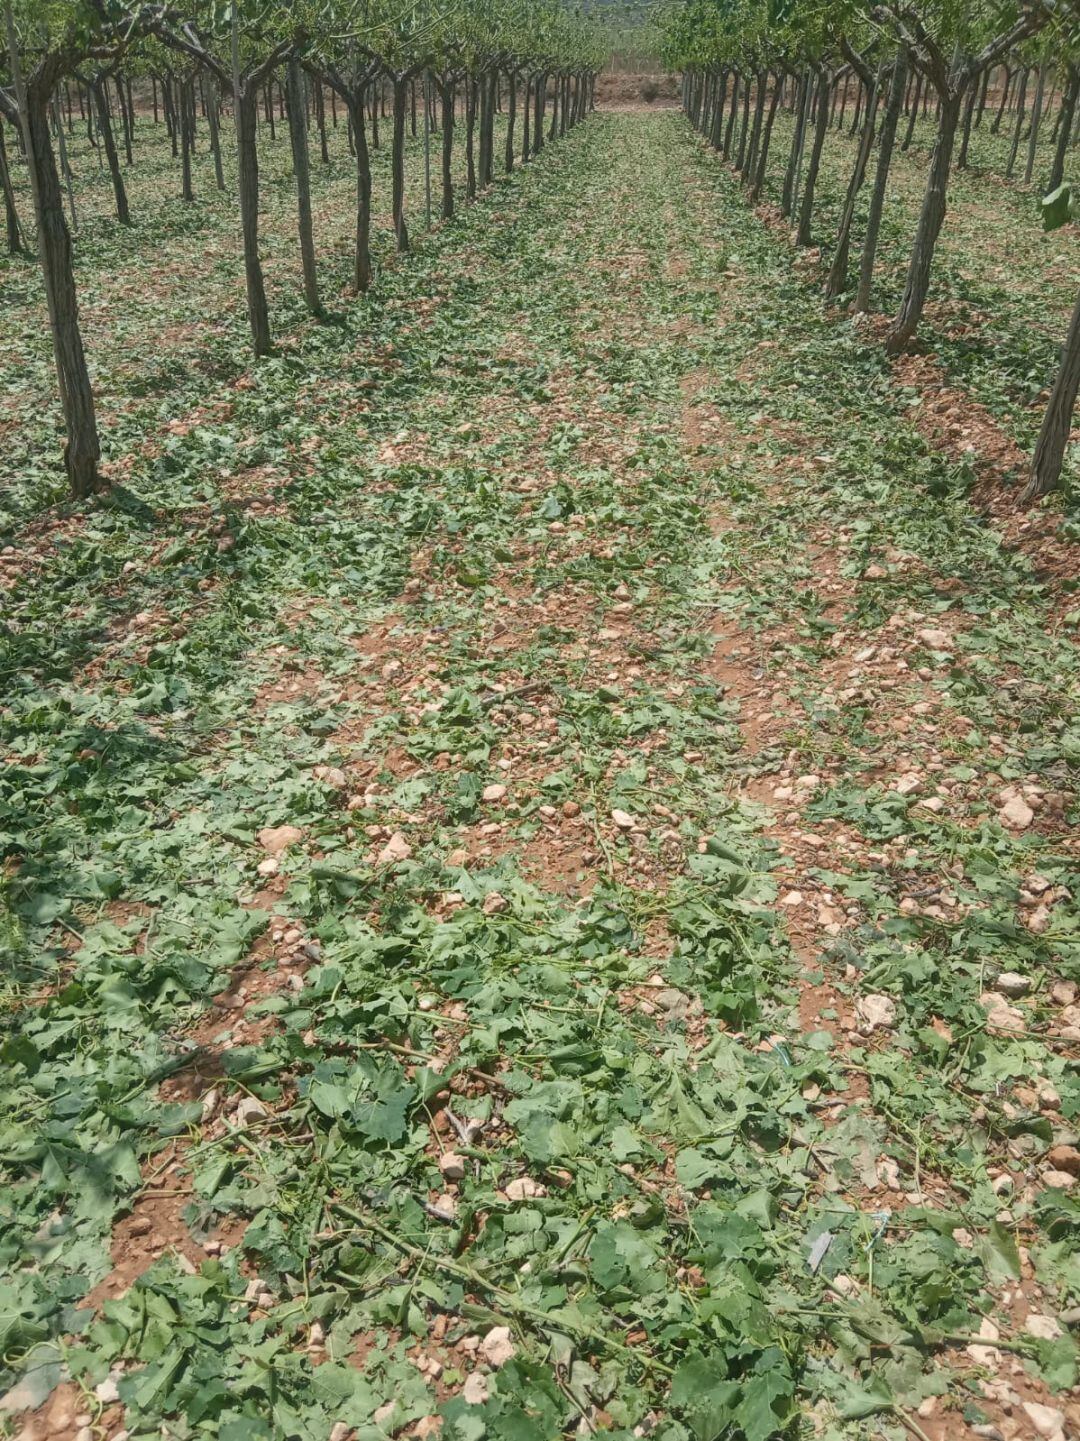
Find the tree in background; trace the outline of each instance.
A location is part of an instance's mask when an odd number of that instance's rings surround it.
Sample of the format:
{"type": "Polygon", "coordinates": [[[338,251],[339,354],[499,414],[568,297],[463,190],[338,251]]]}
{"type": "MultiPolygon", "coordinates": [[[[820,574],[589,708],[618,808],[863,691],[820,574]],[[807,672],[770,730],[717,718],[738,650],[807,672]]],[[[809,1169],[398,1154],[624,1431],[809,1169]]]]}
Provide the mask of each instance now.
{"type": "Polygon", "coordinates": [[[98,0],[3,0],[7,75],[0,87],[0,113],[20,131],[27,162],[37,233],[37,250],[43,278],[60,399],[66,433],[64,460],[71,492],[77,498],[88,496],[100,486],[100,448],[94,399],[80,327],[70,232],[64,210],[63,193],[50,131],[50,105],[59,83],[87,61],[103,66],[112,65],[132,38],[134,22],[121,6],[98,0]]]}
{"type": "Polygon", "coordinates": [[[890,354],[904,351],[915,337],[928,295],[935,249],[946,213],[947,193],[956,136],[965,96],[982,75],[1044,23],[1044,13],[1033,5],[1023,9],[1009,0],[989,0],[977,5],[965,0],[893,0],[873,6],[873,17],[892,30],[913,64],[932,88],[938,100],[937,129],[922,204],[911,251],[903,297],[885,343],[890,354]]]}
{"type": "MultiPolygon", "coordinates": [[[[182,197],[190,203],[198,93],[202,98],[218,186],[226,188],[218,127],[222,100],[230,101],[236,133],[237,177],[247,309],[254,353],[258,358],[271,353],[271,327],[259,248],[258,104],[261,98],[273,139],[275,120],[273,89],[288,100],[304,293],[311,313],[321,314],[312,219],[305,74],[315,83],[315,113],[326,157],[322,84],[345,101],[357,163],[356,290],[362,293],[370,284],[371,172],[367,140],[368,106],[373,132],[378,109],[377,83],[388,77],[394,89],[392,196],[397,247],[409,246],[404,210],[404,172],[407,118],[418,75],[437,77],[444,90],[444,214],[451,214],[454,86],[465,78],[473,115],[480,97],[481,185],[492,182],[495,114],[502,80],[522,72],[536,78],[537,119],[531,154],[539,150],[547,77],[555,78],[559,135],[584,116],[601,55],[598,26],[554,0],[468,0],[444,10],[415,0],[72,0],[0,0],[5,24],[0,69],[0,120],[17,129],[27,160],[66,438],[65,460],[72,496],[83,498],[103,484],[94,397],[79,325],[71,233],[63,206],[62,171],[67,175],[73,217],[74,191],[61,147],[59,169],[52,143],[66,144],[58,96],[72,109],[66,82],[72,76],[93,143],[94,114],[109,168],[119,222],[130,220],[109,87],[117,92],[125,160],[133,164],[134,112],[130,72],[150,75],[156,121],[160,94],[175,156],[180,160],[182,197]]],[[[8,250],[18,255],[23,241],[5,143],[0,143],[0,187],[4,195],[8,250]]],[[[430,135],[425,84],[425,135],[430,135]]]]}
{"type": "Polygon", "coordinates": [[[247,305],[254,352],[259,357],[268,355],[272,347],[270,322],[259,249],[258,226],[259,204],[259,176],[256,106],[262,84],[304,40],[303,11],[246,0],[231,0],[227,8],[213,0],[189,0],[186,17],[172,11],[151,14],[146,22],[165,46],[197,63],[212,75],[232,99],[237,148],[237,170],[247,305]]]}
{"type": "MultiPolygon", "coordinates": [[[[1021,498],[1025,502],[1033,502],[1058,488],[1064,459],[1070,436],[1073,416],[1080,384],[1080,297],[1073,310],[1057,373],[1035,447],[1029,479],[1021,498]]],[[[1044,229],[1053,230],[1075,219],[1080,211],[1080,196],[1072,184],[1064,184],[1046,197],[1042,203],[1044,229]]]]}

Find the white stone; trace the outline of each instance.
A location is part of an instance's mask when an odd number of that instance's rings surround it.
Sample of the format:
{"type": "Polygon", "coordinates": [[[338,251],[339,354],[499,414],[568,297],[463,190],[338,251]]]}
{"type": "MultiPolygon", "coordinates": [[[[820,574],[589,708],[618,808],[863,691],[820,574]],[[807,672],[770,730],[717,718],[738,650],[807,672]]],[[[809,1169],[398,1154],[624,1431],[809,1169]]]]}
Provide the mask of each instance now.
{"type": "Polygon", "coordinates": [[[1034,1402],[1026,1401],[1022,1403],[1022,1408],[1038,1435],[1045,1438],[1052,1438],[1064,1432],[1065,1416],[1062,1410],[1034,1402]]]}
{"type": "Polygon", "coordinates": [[[855,1008],[860,1021],[859,1029],[865,1033],[878,1029],[889,1029],[895,1024],[897,1012],[896,1004],[890,997],[882,995],[869,995],[859,999],[855,1008]]]}
{"type": "Polygon", "coordinates": [[[454,1152],[447,1152],[440,1157],[439,1168],[444,1178],[448,1180],[455,1181],[463,1179],[466,1173],[466,1167],[464,1158],[454,1152]]]}
{"type": "Polygon", "coordinates": [[[505,1189],[505,1193],[510,1200],[516,1201],[547,1196],[546,1188],[528,1175],[510,1180],[505,1189]]]}
{"type": "Polygon", "coordinates": [[[1041,1178],[1044,1184],[1052,1188],[1066,1190],[1075,1187],[1078,1179],[1070,1173],[1053,1169],[1043,1172],[1041,1178]]]}
{"type": "Polygon", "coordinates": [[[412,854],[412,848],[400,833],[394,833],[377,857],[380,864],[388,864],[409,859],[412,854]]]}
{"type": "Polygon", "coordinates": [[[493,803],[503,800],[507,793],[507,788],[505,785],[496,783],[488,786],[482,791],[482,798],[484,802],[493,803]]]}
{"type": "Polygon", "coordinates": [[[611,817],[617,827],[621,830],[630,830],[634,828],[636,824],[634,817],[624,810],[616,808],[611,810],[611,817]]]}
{"type": "Polygon", "coordinates": [[[1051,920],[1051,913],[1048,907],[1040,904],[1024,917],[1026,926],[1033,934],[1043,934],[1049,927],[1051,920]]]}
{"type": "Polygon", "coordinates": [[[895,1159],[888,1157],[884,1157],[878,1162],[876,1167],[878,1179],[890,1190],[898,1192],[902,1189],[899,1166],[895,1159]]]}
{"type": "Polygon", "coordinates": [[[286,826],[264,828],[258,832],[258,840],[263,849],[271,856],[276,856],[303,838],[303,832],[295,826],[285,825],[286,826]]]}
{"type": "Polygon", "coordinates": [[[1034,818],[1034,813],[1032,809],[1022,797],[1015,795],[1006,801],[999,811],[999,815],[1003,823],[1011,829],[1022,830],[1030,826],[1034,818]]]}
{"type": "Polygon", "coordinates": [[[466,1377],[461,1394],[463,1399],[470,1405],[481,1405],[487,1401],[489,1393],[486,1377],[480,1372],[476,1371],[471,1373],[466,1377]]]}
{"type": "Polygon", "coordinates": [[[263,1103],[254,1096],[245,1096],[240,1101],[236,1110],[236,1122],[238,1126],[245,1127],[252,1121],[267,1115],[267,1110],[263,1103]]]}
{"type": "Polygon", "coordinates": [[[511,1333],[509,1327],[501,1326],[490,1330],[480,1343],[479,1353],[492,1368],[498,1369],[516,1354],[516,1349],[511,1338],[511,1333]]]}
{"type": "Polygon", "coordinates": [[[987,1012],[987,1029],[993,1033],[1022,1033],[1026,1028],[1026,1019],[1020,1010],[1008,1004],[998,992],[984,992],[979,998],[979,1003],[987,1012]]]}
{"type": "Polygon", "coordinates": [[[1054,1317],[1037,1313],[1031,1313],[1024,1320],[1024,1330],[1036,1338],[1047,1340],[1053,1340],[1059,1338],[1062,1334],[1062,1328],[1054,1317]]]}
{"type": "Polygon", "coordinates": [[[999,975],[995,985],[995,989],[1007,996],[1015,998],[1025,995],[1031,988],[1031,982],[1029,978],[1015,972],[1004,972],[999,975]]]}
{"type": "MultiPolygon", "coordinates": [[[[971,1344],[966,1347],[967,1353],[976,1364],[992,1368],[1000,1361],[1000,1352],[992,1346],[975,1344],[971,1344]]],[[[998,1328],[987,1318],[983,1318],[979,1328],[978,1335],[982,1341],[995,1342],[1001,1338],[998,1328]]]]}

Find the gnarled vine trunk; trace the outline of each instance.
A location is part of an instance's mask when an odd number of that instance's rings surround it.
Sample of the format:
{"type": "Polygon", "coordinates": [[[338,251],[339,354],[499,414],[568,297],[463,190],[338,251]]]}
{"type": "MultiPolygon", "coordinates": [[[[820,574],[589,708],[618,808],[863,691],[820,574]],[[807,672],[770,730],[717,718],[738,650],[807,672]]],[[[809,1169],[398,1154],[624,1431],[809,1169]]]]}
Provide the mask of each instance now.
{"type": "Polygon", "coordinates": [[[1058,121],[1058,132],[1054,158],[1046,191],[1051,191],[1061,185],[1064,177],[1065,163],[1072,131],[1080,83],[1080,65],[1070,61],[1067,65],[1067,79],[1058,121]]]}
{"type": "Polygon", "coordinates": [[[493,97],[489,76],[482,70],[477,78],[477,88],[479,99],[479,113],[478,117],[479,131],[478,162],[477,184],[481,190],[490,182],[491,159],[490,149],[493,132],[493,117],[491,113],[493,97]]]}
{"type": "Polygon", "coordinates": [[[749,178],[754,172],[763,122],[766,99],[768,72],[759,70],[756,77],[757,89],[751,133],[744,161],[740,168],[744,178],[749,178]]]}
{"type": "Polygon", "coordinates": [[[946,211],[947,190],[953,151],[963,98],[962,92],[951,90],[941,97],[938,130],[906,278],[905,288],[900,307],[886,340],[886,351],[894,354],[903,351],[915,336],[928,294],[934,252],[946,211]]]}
{"type": "Polygon", "coordinates": [[[2,120],[0,120],[0,187],[3,191],[5,209],[7,248],[9,255],[22,254],[23,244],[20,224],[10,172],[2,120]]]}
{"type": "Polygon", "coordinates": [[[847,288],[851,232],[857,198],[862,187],[873,142],[879,94],[879,84],[875,79],[870,86],[866,101],[860,142],[845,198],[839,226],[835,251],[825,287],[825,298],[834,299],[847,288]]]}
{"type": "Polygon", "coordinates": [[[796,99],[796,114],[789,154],[782,191],[781,214],[789,218],[793,211],[797,170],[801,154],[810,101],[810,72],[804,72],[799,81],[796,99]]]}
{"type": "Polygon", "coordinates": [[[736,119],[737,118],[740,89],[744,79],[736,70],[733,74],[733,81],[731,99],[724,134],[722,152],[725,159],[730,159],[736,119]]]}
{"type": "Polygon", "coordinates": [[[811,242],[811,222],[819,168],[829,120],[828,104],[830,81],[827,71],[822,67],[817,84],[817,114],[813,142],[800,209],[796,244],[807,247],[811,242]]]}
{"type": "Polygon", "coordinates": [[[442,215],[446,221],[454,217],[453,154],[453,143],[455,112],[455,89],[452,81],[442,80],[438,84],[441,107],[441,128],[442,132],[441,163],[442,215]]]}
{"type": "Polygon", "coordinates": [[[211,82],[209,95],[206,101],[206,110],[211,150],[214,164],[216,186],[219,191],[225,191],[225,183],[222,159],[220,137],[219,104],[218,94],[215,84],[211,82]]]}
{"type": "Polygon", "coordinates": [[[1025,166],[1024,179],[1025,184],[1029,184],[1032,178],[1039,132],[1042,118],[1046,76],[1046,64],[1039,66],[1028,141],[1028,148],[1025,166]]]}
{"type": "Polygon", "coordinates": [[[63,194],[50,136],[49,113],[49,86],[28,88],[23,112],[24,130],[38,232],[38,252],[43,274],[66,437],[64,456],[71,494],[82,499],[101,487],[100,450],[93,393],[80,330],[72,257],[71,237],[64,214],[63,194]]]}
{"type": "Polygon", "coordinates": [[[312,314],[321,316],[322,310],[319,295],[312,218],[310,168],[305,89],[299,60],[294,56],[289,59],[286,69],[286,96],[291,147],[297,196],[298,230],[304,285],[305,301],[312,314]]]}
{"type": "Polygon", "coordinates": [[[404,158],[406,125],[409,100],[409,82],[407,77],[395,77],[393,81],[392,191],[392,213],[398,253],[403,253],[409,250],[409,237],[404,212],[404,158]]]}
{"type": "Polygon", "coordinates": [[[517,104],[517,71],[511,69],[509,75],[509,84],[507,122],[505,145],[504,167],[507,174],[511,173],[514,167],[515,151],[514,145],[517,104]]]}
{"type": "Polygon", "coordinates": [[[854,309],[858,314],[869,309],[875,260],[889,172],[901,113],[908,72],[906,57],[901,51],[895,60],[889,94],[880,132],[877,164],[868,213],[860,262],[860,273],[854,309]]]}
{"type": "Polygon", "coordinates": [[[356,225],[354,255],[354,285],[358,294],[363,294],[370,288],[372,273],[370,245],[372,181],[370,155],[366,130],[364,93],[362,89],[356,96],[342,95],[349,109],[354,133],[356,168],[356,225]]]}
{"type": "Polygon", "coordinates": [[[475,133],[477,102],[477,78],[471,75],[466,78],[465,110],[466,114],[466,156],[467,168],[466,191],[468,200],[475,198],[477,184],[475,154],[475,133]]]}
{"type": "Polygon", "coordinates": [[[179,120],[181,143],[182,197],[185,203],[193,203],[194,195],[192,185],[192,160],[194,133],[194,102],[191,81],[181,79],[178,83],[179,120]]]}
{"type": "Polygon", "coordinates": [[[1035,449],[1030,477],[1020,500],[1029,503],[1056,489],[1059,483],[1062,466],[1071,431],[1072,417],[1080,387],[1080,297],[1073,308],[1068,334],[1062,358],[1035,449]]]}
{"type": "Polygon", "coordinates": [[[258,226],[259,184],[256,114],[257,94],[252,88],[240,87],[234,90],[234,106],[237,143],[238,181],[247,305],[254,352],[259,357],[269,355],[272,347],[269,317],[259,250],[258,226]]]}
{"type": "Polygon", "coordinates": [[[783,84],[783,74],[779,73],[775,81],[762,131],[758,158],[749,195],[752,202],[758,200],[763,188],[766,175],[767,163],[775,119],[781,99],[783,84]]]}
{"type": "Polygon", "coordinates": [[[1017,99],[1016,117],[1010,151],[1005,173],[1007,178],[1011,178],[1016,160],[1021,137],[1025,112],[1026,95],[1029,73],[1026,68],[1021,75],[1017,99]]]}
{"type": "Polygon", "coordinates": [[[113,132],[104,78],[97,78],[90,84],[97,114],[99,131],[101,135],[114,195],[117,218],[120,223],[126,225],[130,224],[129,206],[113,132]]]}

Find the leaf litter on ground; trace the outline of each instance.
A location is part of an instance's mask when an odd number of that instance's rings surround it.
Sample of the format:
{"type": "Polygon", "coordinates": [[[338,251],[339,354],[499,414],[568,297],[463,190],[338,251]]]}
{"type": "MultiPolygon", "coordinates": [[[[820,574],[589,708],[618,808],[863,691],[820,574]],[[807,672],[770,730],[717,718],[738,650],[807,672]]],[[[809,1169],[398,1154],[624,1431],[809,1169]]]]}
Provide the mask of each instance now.
{"type": "Polygon", "coordinates": [[[250,373],[192,375],[183,395],[195,419],[156,454],[130,449],[124,484],[141,505],[98,501],[8,590],[0,820],[5,840],[4,1302],[6,1407],[54,1435],[84,1412],[107,1433],[221,1436],[543,1438],[565,1433],[766,1441],[805,1421],[827,1436],[1046,1433],[1077,1426],[1077,999],[1075,799],[1077,669],[1071,636],[1045,621],[1059,599],[970,512],[965,475],[920,434],[878,355],[823,313],[813,287],[674,115],[601,117],[382,280],[344,327],[305,329],[293,352],[250,373]]]}

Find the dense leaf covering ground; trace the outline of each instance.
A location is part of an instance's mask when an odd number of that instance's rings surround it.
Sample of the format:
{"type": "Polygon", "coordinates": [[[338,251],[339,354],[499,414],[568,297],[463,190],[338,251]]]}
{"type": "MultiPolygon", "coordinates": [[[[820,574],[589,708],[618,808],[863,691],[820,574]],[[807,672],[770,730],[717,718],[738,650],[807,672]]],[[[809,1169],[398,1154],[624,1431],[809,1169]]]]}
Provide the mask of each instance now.
{"type": "MultiPolygon", "coordinates": [[[[247,369],[227,202],[159,206],[152,223],[166,250],[88,213],[80,253],[118,491],[77,513],[34,520],[54,464],[40,421],[49,378],[31,270],[5,269],[10,493],[0,722],[5,972],[0,1307],[8,1414],[39,1405],[29,1435],[67,1435],[83,1412],[104,1435],[246,1438],[412,1435],[542,1441],[566,1433],[711,1438],[1025,1435],[1077,1428],[1079,1104],[1074,776],[1080,749],[1072,600],[1062,582],[1043,582],[968,503],[973,470],[927,442],[914,400],[870,340],[822,311],[817,286],[675,115],[598,117],[319,327],[290,292],[285,163],[269,191],[281,352],[247,369]]],[[[1024,436],[1023,391],[960,347],[948,364],[1024,436]]],[[[994,317],[1008,361],[1043,279],[1036,248],[1015,309],[994,317]]],[[[348,273],[346,157],[320,201],[348,273]]],[[[966,300],[993,307],[986,267],[966,300]]]]}

